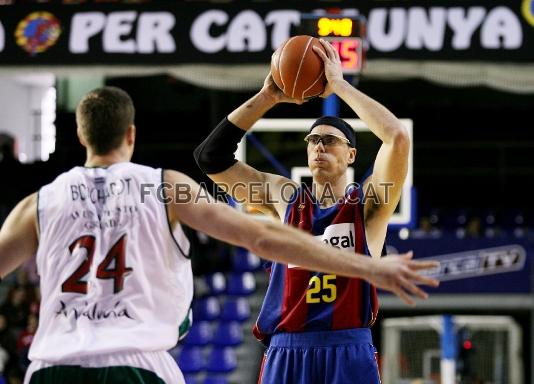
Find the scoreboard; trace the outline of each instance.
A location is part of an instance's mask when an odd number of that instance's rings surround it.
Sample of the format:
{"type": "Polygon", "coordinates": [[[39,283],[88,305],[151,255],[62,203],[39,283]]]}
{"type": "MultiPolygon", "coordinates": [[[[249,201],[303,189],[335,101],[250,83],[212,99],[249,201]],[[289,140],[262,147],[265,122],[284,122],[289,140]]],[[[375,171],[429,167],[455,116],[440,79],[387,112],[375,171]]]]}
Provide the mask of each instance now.
{"type": "Polygon", "coordinates": [[[361,72],[365,61],[365,54],[364,45],[366,29],[365,28],[366,23],[364,17],[352,16],[351,17],[334,14],[326,14],[322,15],[314,14],[301,14],[301,23],[297,30],[297,34],[309,35],[329,41],[338,51],[341,61],[344,74],[356,74],[361,72]]]}

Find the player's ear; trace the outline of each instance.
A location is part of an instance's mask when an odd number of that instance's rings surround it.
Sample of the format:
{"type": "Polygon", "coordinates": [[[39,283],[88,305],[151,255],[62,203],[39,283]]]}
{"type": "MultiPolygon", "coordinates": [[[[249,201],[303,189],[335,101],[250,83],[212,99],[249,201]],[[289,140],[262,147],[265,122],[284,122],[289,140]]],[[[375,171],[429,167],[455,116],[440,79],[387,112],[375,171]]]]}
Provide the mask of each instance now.
{"type": "Polygon", "coordinates": [[[348,164],[353,164],[355,161],[356,156],[357,152],[357,150],[356,149],[351,147],[349,150],[348,157],[348,164]]]}
{"type": "Polygon", "coordinates": [[[128,145],[132,145],[135,143],[136,133],[136,129],[135,125],[132,124],[128,126],[126,133],[126,138],[128,145]]]}
{"type": "Polygon", "coordinates": [[[77,128],[77,136],[79,141],[82,146],[87,147],[87,143],[82,132],[82,131],[78,125],[77,128]]]}

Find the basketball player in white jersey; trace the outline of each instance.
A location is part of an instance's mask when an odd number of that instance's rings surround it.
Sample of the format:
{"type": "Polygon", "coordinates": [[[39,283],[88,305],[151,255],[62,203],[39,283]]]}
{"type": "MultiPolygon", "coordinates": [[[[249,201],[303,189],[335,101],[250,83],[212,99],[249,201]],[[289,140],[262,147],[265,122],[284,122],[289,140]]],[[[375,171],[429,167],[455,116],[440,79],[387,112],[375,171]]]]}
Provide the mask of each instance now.
{"type": "Polygon", "coordinates": [[[345,276],[364,278],[376,285],[402,296],[408,292],[423,299],[427,296],[416,284],[436,284],[435,280],[420,275],[417,271],[436,267],[436,263],[412,261],[410,255],[398,255],[379,261],[353,255],[321,244],[301,231],[274,223],[254,220],[211,198],[188,176],[172,170],[155,169],[130,162],[135,143],[134,107],[129,96],[119,88],[103,87],[87,93],[78,106],[76,113],[79,140],[86,149],[87,159],[84,166],[75,167],[18,204],[6,220],[0,233],[0,277],[4,276],[35,255],[39,273],[42,297],[39,326],[29,353],[31,361],[24,383],[184,383],[183,375],[167,351],[178,343],[180,325],[187,322],[193,294],[192,274],[188,253],[189,244],[179,223],[183,223],[223,241],[247,248],[263,258],[345,276]]]}

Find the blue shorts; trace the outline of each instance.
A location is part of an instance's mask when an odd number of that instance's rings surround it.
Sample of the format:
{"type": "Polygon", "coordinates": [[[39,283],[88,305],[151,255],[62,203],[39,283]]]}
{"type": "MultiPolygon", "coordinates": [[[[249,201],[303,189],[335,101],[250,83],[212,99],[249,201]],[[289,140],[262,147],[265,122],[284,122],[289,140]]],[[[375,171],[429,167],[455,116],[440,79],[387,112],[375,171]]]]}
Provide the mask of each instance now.
{"type": "Polygon", "coordinates": [[[295,333],[281,333],[273,335],[268,349],[265,353],[259,380],[260,384],[381,384],[376,357],[376,350],[372,343],[372,339],[370,329],[361,328],[348,330],[295,333]]]}

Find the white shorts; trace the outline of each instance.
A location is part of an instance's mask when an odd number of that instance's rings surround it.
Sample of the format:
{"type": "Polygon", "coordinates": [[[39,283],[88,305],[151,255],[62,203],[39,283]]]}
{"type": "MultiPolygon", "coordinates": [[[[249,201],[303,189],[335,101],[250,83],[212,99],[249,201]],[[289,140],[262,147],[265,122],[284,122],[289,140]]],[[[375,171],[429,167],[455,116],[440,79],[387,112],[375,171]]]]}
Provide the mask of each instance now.
{"type": "Polygon", "coordinates": [[[37,371],[49,367],[63,365],[73,365],[80,366],[84,368],[102,368],[116,366],[125,366],[145,369],[149,371],[153,372],[167,384],[185,384],[184,378],[176,362],[168,352],[163,351],[157,352],[131,352],[127,353],[123,352],[108,354],[73,358],[51,363],[40,360],[36,360],[32,361],[25,375],[24,384],[29,384],[32,374],[37,371]]]}

